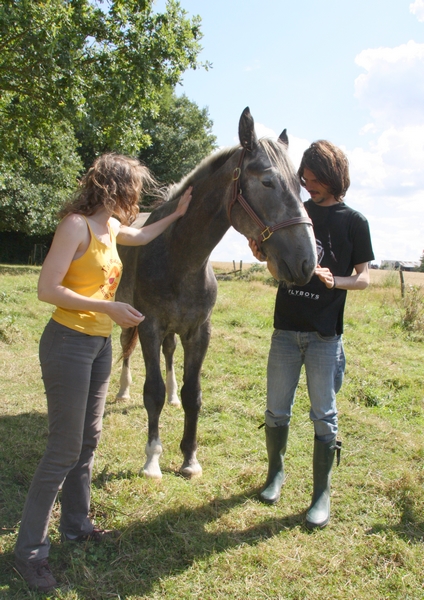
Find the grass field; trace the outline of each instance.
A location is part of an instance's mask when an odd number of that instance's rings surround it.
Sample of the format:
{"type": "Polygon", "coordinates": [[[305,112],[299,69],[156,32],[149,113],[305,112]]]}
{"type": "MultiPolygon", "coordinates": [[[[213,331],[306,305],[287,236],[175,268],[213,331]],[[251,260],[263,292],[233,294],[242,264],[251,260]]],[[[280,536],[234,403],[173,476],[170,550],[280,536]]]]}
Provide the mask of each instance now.
{"type": "MultiPolygon", "coordinates": [[[[51,566],[62,587],[52,597],[65,600],[153,599],[347,600],[424,599],[424,394],[423,381],[424,347],[424,273],[405,273],[406,297],[401,298],[398,272],[371,271],[372,284],[366,291],[349,293],[345,319],[346,378],[338,399],[342,460],[333,473],[332,518],[326,530],[310,532],[303,525],[312,490],[311,465],[313,438],[304,376],[299,385],[287,453],[287,480],[279,505],[272,507],[260,504],[256,496],[265,478],[267,465],[262,421],[265,402],[265,374],[276,289],[265,272],[243,265],[243,277],[219,281],[219,298],[213,316],[213,335],[202,373],[203,405],[199,423],[199,455],[204,477],[188,481],[177,475],[182,459],[179,447],[183,423],[182,411],[166,405],[161,420],[163,482],[156,483],[139,476],[146,440],[146,415],[142,403],[143,365],[139,349],[132,360],[133,383],[131,400],[115,402],[120,371],[118,329],[114,328],[113,339],[115,360],[100,446],[96,455],[92,499],[93,517],[98,525],[118,528],[123,532],[117,543],[102,546],[61,544],[58,529],[59,503],[55,507],[51,523],[51,566]]],[[[51,309],[36,300],[37,268],[0,266],[0,371],[3,391],[0,412],[0,599],[36,598],[13,568],[13,548],[27,489],[45,445],[47,432],[45,402],[38,362],[38,341],[51,309]]],[[[181,379],[181,348],[177,348],[177,378],[181,379]]],[[[217,273],[231,271],[233,266],[215,264],[217,273]]]]}

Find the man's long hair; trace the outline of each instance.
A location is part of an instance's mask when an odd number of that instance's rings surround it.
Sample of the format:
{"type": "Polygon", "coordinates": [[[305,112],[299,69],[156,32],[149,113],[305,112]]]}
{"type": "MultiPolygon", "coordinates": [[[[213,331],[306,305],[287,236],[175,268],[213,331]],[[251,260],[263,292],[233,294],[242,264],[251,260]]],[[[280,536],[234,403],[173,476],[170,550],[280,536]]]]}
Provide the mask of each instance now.
{"type": "Polygon", "coordinates": [[[341,149],[326,140],[318,140],[312,144],[304,153],[301,163],[298,170],[298,174],[301,184],[304,185],[303,173],[305,168],[310,170],[314,175],[319,183],[327,186],[329,191],[339,203],[342,201],[350,185],[349,168],[348,159],[341,149]]]}

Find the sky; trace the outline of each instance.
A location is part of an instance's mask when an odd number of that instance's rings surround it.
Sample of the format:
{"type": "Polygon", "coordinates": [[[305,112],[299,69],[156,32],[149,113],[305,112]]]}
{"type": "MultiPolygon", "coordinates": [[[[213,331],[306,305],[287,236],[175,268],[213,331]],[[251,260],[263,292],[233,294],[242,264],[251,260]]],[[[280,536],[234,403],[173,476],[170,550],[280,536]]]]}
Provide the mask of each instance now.
{"type": "MultiPolygon", "coordinates": [[[[243,109],[248,105],[253,116],[258,137],[277,137],[286,127],[289,135],[289,152],[296,169],[305,149],[316,139],[326,139],[341,147],[349,158],[351,185],[345,199],[346,203],[366,216],[370,225],[376,263],[386,260],[419,261],[424,252],[424,0],[304,0],[300,2],[284,0],[180,0],[180,5],[190,16],[198,15],[203,19],[200,61],[212,63],[211,68],[187,71],[176,93],[185,94],[201,108],[207,107],[219,147],[238,144],[238,122],[243,109]]],[[[213,261],[254,261],[244,237],[231,229],[210,256],[213,261]]],[[[162,11],[166,0],[157,0],[156,9],[162,11]]]]}

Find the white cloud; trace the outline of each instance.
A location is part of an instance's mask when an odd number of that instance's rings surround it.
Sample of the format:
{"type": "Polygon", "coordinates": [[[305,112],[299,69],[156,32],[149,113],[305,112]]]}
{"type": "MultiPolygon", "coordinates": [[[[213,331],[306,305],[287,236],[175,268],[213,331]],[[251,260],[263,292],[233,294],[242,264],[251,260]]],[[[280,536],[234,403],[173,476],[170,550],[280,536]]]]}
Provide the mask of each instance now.
{"type": "Polygon", "coordinates": [[[381,48],[364,50],[355,59],[356,64],[367,71],[355,80],[355,94],[362,106],[368,109],[378,125],[403,126],[410,124],[424,123],[424,44],[419,44],[411,40],[406,44],[393,48],[381,48]]]}
{"type": "Polygon", "coordinates": [[[289,135],[289,154],[294,165],[297,171],[300,164],[304,151],[310,146],[311,142],[305,139],[296,137],[292,135],[289,135]]]}
{"type": "Polygon", "coordinates": [[[374,193],[382,193],[389,196],[398,194],[402,190],[402,194],[408,194],[408,187],[412,192],[424,190],[424,124],[396,129],[391,127],[381,132],[378,138],[370,143],[368,149],[356,148],[348,154],[350,162],[352,178],[358,188],[372,189],[374,193]]]}
{"type": "Polygon", "coordinates": [[[260,123],[256,122],[255,123],[255,131],[258,138],[267,137],[277,139],[279,134],[278,134],[272,129],[260,123]]]}
{"type": "Polygon", "coordinates": [[[220,243],[215,247],[211,254],[211,260],[217,262],[230,262],[234,260],[238,264],[240,260],[250,263],[258,262],[254,257],[248,245],[247,239],[241,234],[231,227],[224,236],[220,243]]]}
{"type": "Polygon", "coordinates": [[[424,22],[424,0],[415,0],[415,2],[410,4],[409,7],[410,12],[415,15],[420,22],[424,22]]]}
{"type": "MultiPolygon", "coordinates": [[[[348,198],[349,203],[366,215],[370,223],[376,259],[419,260],[424,244],[423,224],[424,214],[424,45],[411,40],[407,43],[393,48],[380,48],[363,50],[355,59],[356,64],[366,70],[355,80],[355,94],[361,105],[369,111],[374,122],[365,124],[360,133],[367,133],[370,140],[367,146],[355,148],[348,153],[350,163],[352,184],[348,198]]],[[[424,20],[424,0],[418,0],[409,8],[420,20],[424,20]]]]}
{"type": "MultiPolygon", "coordinates": [[[[310,144],[310,141],[289,134],[289,148],[288,150],[290,158],[294,165],[296,169],[300,163],[303,153],[310,144]]],[[[255,130],[258,138],[267,137],[277,139],[281,133],[281,132],[277,134],[274,130],[268,127],[261,123],[255,123],[255,130]]]]}
{"type": "Polygon", "coordinates": [[[374,123],[369,123],[365,125],[360,129],[360,135],[364,135],[370,133],[375,133],[376,131],[376,127],[374,123]]]}
{"type": "Polygon", "coordinates": [[[419,260],[424,246],[424,171],[424,124],[416,127],[411,126],[397,129],[392,127],[385,130],[366,148],[356,148],[348,153],[352,185],[348,193],[347,202],[366,216],[370,222],[374,251],[378,262],[385,259],[406,260],[419,260]]]}

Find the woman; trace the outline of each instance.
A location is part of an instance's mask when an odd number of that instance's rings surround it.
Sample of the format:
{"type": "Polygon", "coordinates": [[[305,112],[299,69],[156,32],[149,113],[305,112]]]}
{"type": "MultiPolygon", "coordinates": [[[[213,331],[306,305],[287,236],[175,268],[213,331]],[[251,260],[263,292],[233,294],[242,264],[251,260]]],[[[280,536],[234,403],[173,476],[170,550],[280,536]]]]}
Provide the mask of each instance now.
{"type": "Polygon", "coordinates": [[[49,431],[46,451],[36,471],[26,500],[15,550],[15,566],[31,588],[46,592],[56,587],[57,583],[50,570],[47,559],[49,553],[48,524],[58,490],[62,485],[61,502],[62,506],[60,526],[62,540],[87,541],[100,541],[110,532],[96,528],[89,518],[91,477],[95,450],[99,441],[105,402],[111,370],[111,333],[113,321],[124,328],[136,326],[146,318],[129,304],[114,301],[122,269],[116,245],[144,245],[158,236],[173,222],[185,214],[191,199],[191,187],[183,194],[175,211],[163,219],[141,229],[127,227],[137,215],[140,193],[147,188],[155,188],[155,182],[149,171],[135,159],[115,154],[105,154],[97,159],[84,177],[76,197],[64,207],[59,216],[63,217],[57,229],[49,252],[41,270],[38,287],[38,299],[57,306],[40,339],[40,360],[48,407],[49,431]]]}

